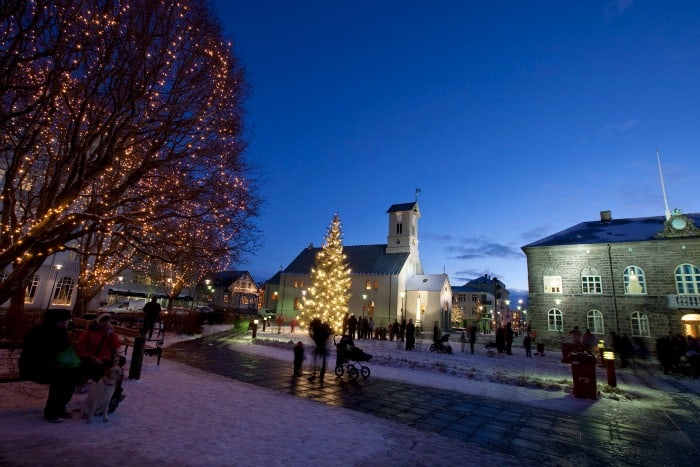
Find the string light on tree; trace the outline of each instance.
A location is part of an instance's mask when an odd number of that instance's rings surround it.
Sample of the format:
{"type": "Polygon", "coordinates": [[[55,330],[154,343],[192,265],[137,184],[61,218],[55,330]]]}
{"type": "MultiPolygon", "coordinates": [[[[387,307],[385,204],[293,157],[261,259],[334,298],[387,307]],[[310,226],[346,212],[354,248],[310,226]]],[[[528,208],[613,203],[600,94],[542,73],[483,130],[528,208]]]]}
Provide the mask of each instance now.
{"type": "Polygon", "coordinates": [[[335,214],[328,229],[323,247],[317,254],[314,267],[311,272],[311,285],[305,298],[301,315],[301,324],[306,325],[314,318],[320,318],[322,322],[327,322],[335,332],[342,329],[342,320],[349,309],[348,306],[351,284],[350,270],[346,262],[346,257],[343,252],[341,224],[339,216],[335,214]]]}

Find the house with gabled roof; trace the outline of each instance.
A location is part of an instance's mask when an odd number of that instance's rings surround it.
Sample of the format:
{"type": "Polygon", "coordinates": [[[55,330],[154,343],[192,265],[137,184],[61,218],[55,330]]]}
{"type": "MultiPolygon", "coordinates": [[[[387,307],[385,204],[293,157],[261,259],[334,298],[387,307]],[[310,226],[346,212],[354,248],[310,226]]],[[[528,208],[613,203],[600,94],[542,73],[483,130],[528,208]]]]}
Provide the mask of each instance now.
{"type": "MultiPolygon", "coordinates": [[[[385,212],[388,216],[388,227],[387,244],[344,245],[343,252],[351,272],[352,283],[348,311],[358,317],[373,317],[376,327],[385,327],[397,320],[412,320],[418,325],[431,329],[436,320],[443,329],[450,326],[451,288],[446,274],[429,275],[424,273],[419,253],[418,225],[421,215],[417,201],[393,205],[385,212]]],[[[264,307],[289,320],[299,315],[306,291],[311,285],[311,271],[320,248],[312,244],[303,249],[286,267],[265,284],[264,307]]]]}

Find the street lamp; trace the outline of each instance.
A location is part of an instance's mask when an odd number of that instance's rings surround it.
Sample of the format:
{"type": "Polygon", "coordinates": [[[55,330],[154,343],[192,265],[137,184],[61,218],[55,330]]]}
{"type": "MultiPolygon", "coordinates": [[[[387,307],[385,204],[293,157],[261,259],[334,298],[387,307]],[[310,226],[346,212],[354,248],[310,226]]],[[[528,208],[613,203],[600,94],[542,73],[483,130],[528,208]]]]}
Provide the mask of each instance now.
{"type": "Polygon", "coordinates": [[[57,264],[53,266],[55,266],[57,270],[55,279],[52,287],[49,291],[49,295],[47,305],[47,311],[48,311],[55,297],[55,291],[58,279],[62,265],[61,264],[57,264]]]}
{"type": "Polygon", "coordinates": [[[362,295],[363,301],[363,305],[362,312],[363,312],[362,316],[364,319],[366,307],[366,301],[367,295],[365,294],[362,295]]]}
{"type": "Polygon", "coordinates": [[[401,298],[401,303],[402,301],[401,308],[401,315],[403,321],[405,318],[404,314],[405,304],[405,292],[401,292],[400,294],[401,298]]]}
{"type": "Polygon", "coordinates": [[[118,287],[118,291],[120,291],[122,282],[124,278],[123,276],[118,276],[119,285],[118,287]]]}

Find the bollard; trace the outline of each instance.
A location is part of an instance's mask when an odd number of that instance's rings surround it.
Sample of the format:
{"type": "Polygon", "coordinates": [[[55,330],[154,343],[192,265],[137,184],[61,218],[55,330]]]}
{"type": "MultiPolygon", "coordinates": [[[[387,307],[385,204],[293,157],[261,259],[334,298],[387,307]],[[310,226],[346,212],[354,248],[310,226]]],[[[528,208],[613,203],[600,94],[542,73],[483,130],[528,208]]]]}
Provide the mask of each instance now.
{"type": "Polygon", "coordinates": [[[138,336],[133,338],[134,340],[128,378],[137,380],[141,378],[140,377],[142,366],[144,353],[145,343],[146,339],[145,336],[138,336]]]}
{"type": "Polygon", "coordinates": [[[607,377],[607,384],[611,387],[616,387],[617,385],[616,381],[615,366],[615,354],[611,351],[605,351],[602,358],[604,358],[607,377]]]}
{"type": "Polygon", "coordinates": [[[252,327],[252,338],[255,339],[257,334],[257,328],[258,326],[257,321],[256,319],[252,327]]]}

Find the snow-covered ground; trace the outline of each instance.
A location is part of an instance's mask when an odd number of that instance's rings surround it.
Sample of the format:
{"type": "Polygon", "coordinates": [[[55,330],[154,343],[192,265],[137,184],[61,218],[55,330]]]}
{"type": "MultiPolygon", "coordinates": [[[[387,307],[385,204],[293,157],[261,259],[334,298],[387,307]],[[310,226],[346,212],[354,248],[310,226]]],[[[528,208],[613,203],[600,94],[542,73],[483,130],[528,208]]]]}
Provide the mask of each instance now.
{"type": "MultiPolygon", "coordinates": [[[[350,410],[333,407],[211,374],[165,359],[157,367],[153,358],[145,357],[140,381],[125,381],[126,399],[107,424],[98,419],[88,426],[76,411],[73,418],[58,424],[47,423],[41,417],[48,387],[26,382],[0,384],[0,465],[270,465],[274,466],[331,465],[435,465],[435,453],[440,452],[440,464],[462,465],[465,461],[464,443],[350,410]]],[[[454,355],[443,355],[427,352],[427,341],[418,341],[417,352],[405,352],[389,341],[356,341],[357,345],[374,356],[369,364],[373,377],[407,382],[557,410],[594,413],[610,410],[624,403],[633,411],[636,404],[667,404],[666,390],[676,390],[669,383],[684,385],[689,392],[700,394],[700,380],[659,375],[639,385],[631,370],[618,370],[618,389],[606,390],[604,372],[597,373],[601,397],[596,403],[571,396],[571,366],[560,363],[561,354],[549,351],[545,357],[525,358],[524,349],[515,346],[513,356],[488,356],[482,345],[478,345],[476,356],[461,352],[459,343],[453,342],[454,355]]],[[[231,346],[237,350],[289,361],[291,374],[291,343],[300,340],[310,349],[311,345],[307,334],[298,331],[291,335],[286,327],[283,333],[259,332],[255,344],[249,335],[232,341],[231,346]]],[[[475,465],[520,465],[517,459],[470,445],[468,451],[469,463],[475,465]]],[[[75,395],[67,409],[77,411],[85,396],[75,395]]],[[[184,338],[175,336],[166,336],[167,346],[184,338]]],[[[209,327],[205,333],[221,331],[222,327],[209,327]]]]}

